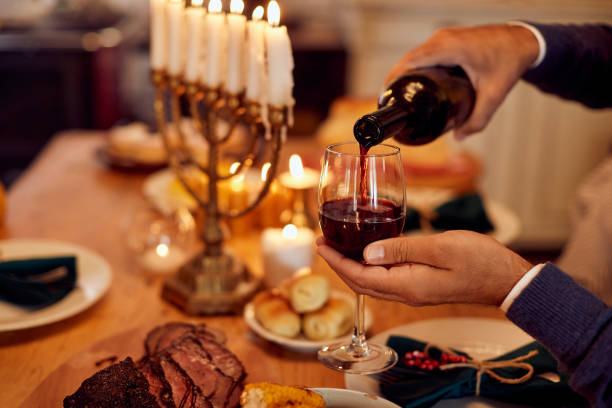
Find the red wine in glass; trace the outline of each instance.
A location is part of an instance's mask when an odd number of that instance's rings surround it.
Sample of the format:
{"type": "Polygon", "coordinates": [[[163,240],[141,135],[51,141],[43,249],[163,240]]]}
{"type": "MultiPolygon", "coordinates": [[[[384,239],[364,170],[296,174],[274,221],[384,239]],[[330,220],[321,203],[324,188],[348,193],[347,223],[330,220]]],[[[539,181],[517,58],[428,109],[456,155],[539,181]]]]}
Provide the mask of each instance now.
{"type": "Polygon", "coordinates": [[[383,198],[374,199],[366,197],[365,199],[361,198],[356,199],[348,198],[331,200],[323,203],[320,210],[320,226],[328,244],[345,256],[358,261],[363,261],[363,250],[369,243],[379,240],[399,236],[402,230],[404,221],[403,207],[383,198]]]}

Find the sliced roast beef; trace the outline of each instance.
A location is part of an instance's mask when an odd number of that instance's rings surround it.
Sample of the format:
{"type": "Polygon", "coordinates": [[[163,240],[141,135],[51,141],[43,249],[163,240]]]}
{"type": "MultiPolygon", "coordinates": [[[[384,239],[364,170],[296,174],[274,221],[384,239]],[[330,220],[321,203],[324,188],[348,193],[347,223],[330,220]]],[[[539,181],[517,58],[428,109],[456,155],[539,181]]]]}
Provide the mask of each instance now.
{"type": "Polygon", "coordinates": [[[189,407],[198,408],[209,408],[214,407],[209,400],[201,393],[199,389],[192,380],[172,358],[169,353],[163,353],[159,358],[159,364],[163,371],[166,379],[171,385],[174,403],[177,408],[185,408],[189,407]]]}
{"type": "Polygon", "coordinates": [[[217,367],[213,363],[209,356],[203,349],[195,337],[191,335],[186,335],[171,346],[165,349],[164,354],[169,355],[172,359],[193,382],[202,394],[209,399],[215,408],[224,408],[236,383],[232,378],[226,375],[217,367]]]}
{"type": "Polygon", "coordinates": [[[171,390],[170,386],[162,376],[161,379],[154,370],[153,365],[149,358],[146,357],[138,363],[138,368],[147,380],[149,384],[149,392],[156,398],[157,402],[161,407],[168,408],[173,408],[174,404],[172,400],[171,390]]]}
{"type": "Polygon", "coordinates": [[[238,358],[230,351],[216,342],[201,336],[197,336],[197,339],[202,348],[206,351],[215,366],[216,366],[225,374],[231,377],[236,382],[242,381],[246,375],[244,367],[238,358]]]}
{"type": "Polygon", "coordinates": [[[153,355],[159,352],[169,346],[175,341],[179,339],[184,335],[190,333],[197,333],[198,336],[212,340],[222,345],[226,341],[225,334],[219,330],[211,328],[204,324],[194,325],[178,322],[172,322],[155,328],[149,333],[145,342],[145,348],[147,355],[153,355]]]}
{"type": "Polygon", "coordinates": [[[128,357],[124,360],[99,371],[84,381],[74,394],[66,397],[63,402],[64,408],[91,407],[144,408],[160,408],[155,398],[149,391],[149,385],[145,377],[136,367],[132,359],[128,357]]]}

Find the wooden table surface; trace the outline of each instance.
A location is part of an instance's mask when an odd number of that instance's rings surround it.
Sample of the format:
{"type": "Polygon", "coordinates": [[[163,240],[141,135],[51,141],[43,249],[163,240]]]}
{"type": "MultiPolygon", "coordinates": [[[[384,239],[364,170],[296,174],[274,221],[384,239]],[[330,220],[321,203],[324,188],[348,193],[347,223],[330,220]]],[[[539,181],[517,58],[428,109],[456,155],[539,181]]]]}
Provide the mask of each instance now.
{"type": "MultiPolygon", "coordinates": [[[[0,388],[2,392],[2,407],[19,407],[39,384],[67,361],[79,358],[79,354],[108,338],[138,328],[150,328],[167,321],[177,320],[193,322],[204,322],[228,332],[228,345],[242,360],[249,374],[247,381],[266,381],[313,387],[344,387],[343,375],[322,366],[313,355],[295,353],[260,338],[249,330],[241,316],[189,317],[159,297],[162,279],[145,275],[139,271],[122,239],[125,219],[145,204],[140,188],[147,175],[112,171],[95,158],[95,150],[104,144],[102,133],[76,131],[57,136],[8,193],[8,212],[0,231],[0,238],[47,238],[75,243],[97,252],[109,261],[113,274],[111,287],[101,300],[88,309],[66,320],[36,328],[0,333],[0,388]]],[[[449,305],[416,308],[397,303],[368,299],[367,304],[374,316],[370,336],[394,327],[419,320],[441,317],[485,317],[506,319],[497,308],[469,305],[449,305]]],[[[256,274],[261,274],[261,261],[259,251],[259,231],[254,231],[250,236],[228,242],[256,274]]],[[[329,276],[335,289],[350,291],[317,256],[314,269],[329,276]]],[[[289,142],[283,149],[283,156],[300,151],[309,143],[289,142]]],[[[56,401],[48,406],[59,406],[56,401]]]]}

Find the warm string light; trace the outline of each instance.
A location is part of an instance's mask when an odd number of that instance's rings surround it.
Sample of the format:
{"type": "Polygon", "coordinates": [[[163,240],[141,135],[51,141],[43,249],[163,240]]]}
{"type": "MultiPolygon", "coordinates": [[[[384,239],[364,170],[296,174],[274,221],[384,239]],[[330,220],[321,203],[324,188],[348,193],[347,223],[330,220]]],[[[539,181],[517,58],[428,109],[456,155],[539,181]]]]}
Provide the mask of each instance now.
{"type": "Polygon", "coordinates": [[[268,22],[271,26],[276,27],[279,25],[280,21],[280,8],[278,4],[275,0],[273,0],[269,2],[267,10],[267,14],[268,22]]]}
{"type": "Polygon", "coordinates": [[[252,16],[252,20],[255,21],[259,21],[263,18],[264,12],[264,8],[260,5],[258,5],[254,10],[252,16]]]}
{"type": "Polygon", "coordinates": [[[209,2],[208,9],[209,13],[220,13],[222,10],[222,4],[221,0],[210,0],[209,2]]]}

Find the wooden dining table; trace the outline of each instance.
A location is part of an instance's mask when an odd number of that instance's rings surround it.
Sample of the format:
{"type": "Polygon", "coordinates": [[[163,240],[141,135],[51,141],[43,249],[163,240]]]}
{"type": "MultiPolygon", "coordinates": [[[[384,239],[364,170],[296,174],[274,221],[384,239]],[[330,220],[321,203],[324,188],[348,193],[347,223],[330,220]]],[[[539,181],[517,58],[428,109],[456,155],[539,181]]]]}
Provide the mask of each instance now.
{"type": "MultiPolygon", "coordinates": [[[[165,322],[176,321],[204,323],[223,330],[228,337],[227,345],[242,361],[248,374],[246,382],[267,381],[290,385],[345,388],[344,375],[323,366],[313,353],[299,353],[263,339],[251,331],[240,314],[215,316],[189,316],[160,297],[163,276],[152,276],[142,272],[125,243],[125,218],[141,209],[145,203],[142,186],[148,174],[117,171],[110,168],[96,156],[96,151],[105,145],[105,132],[71,131],[57,135],[9,190],[7,201],[8,212],[0,226],[0,239],[29,238],[53,239],[80,245],[98,253],[107,260],[113,270],[111,287],[100,300],[82,312],[58,322],[31,328],[0,333],[0,385],[3,407],[60,407],[62,394],[73,392],[83,379],[81,368],[72,370],[78,363],[89,364],[87,370],[96,371],[87,352],[101,345],[121,358],[135,350],[125,350],[124,343],[134,343],[134,333],[143,333],[165,322]]],[[[501,311],[493,307],[459,304],[419,307],[368,298],[367,304],[373,315],[370,336],[398,326],[426,319],[449,317],[480,317],[506,319],[501,311]]],[[[247,234],[229,240],[226,244],[244,259],[253,274],[261,276],[260,230],[254,229],[247,234]]],[[[316,257],[312,270],[328,276],[334,289],[347,292],[351,291],[320,258],[316,257]]],[[[290,141],[283,148],[282,161],[286,162],[289,154],[315,148],[309,140],[290,141]]]]}

